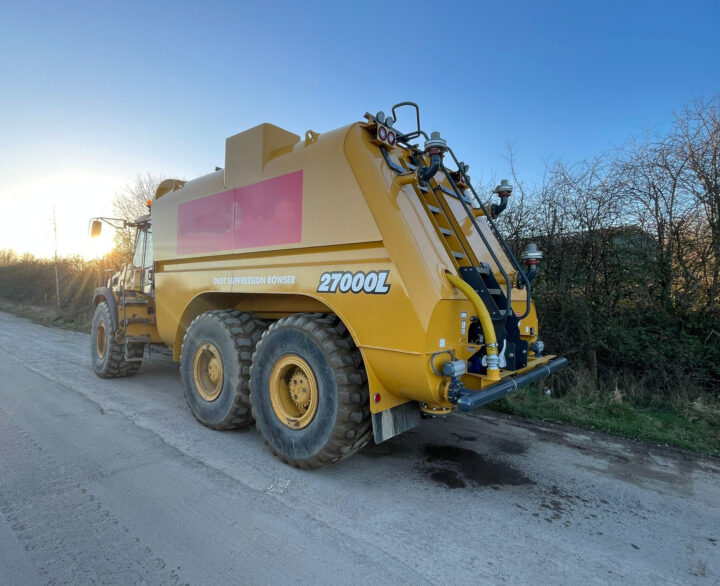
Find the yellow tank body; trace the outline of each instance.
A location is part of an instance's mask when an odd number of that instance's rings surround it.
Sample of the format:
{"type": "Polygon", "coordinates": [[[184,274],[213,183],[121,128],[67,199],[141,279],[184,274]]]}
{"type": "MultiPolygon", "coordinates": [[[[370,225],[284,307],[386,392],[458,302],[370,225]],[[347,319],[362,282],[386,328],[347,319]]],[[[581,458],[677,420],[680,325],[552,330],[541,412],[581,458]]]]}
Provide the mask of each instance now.
{"type": "MultiPolygon", "coordinates": [[[[422,197],[417,181],[403,179],[385,161],[376,137],[366,123],[360,122],[321,135],[308,130],[304,138],[266,123],[227,139],[225,168],[188,182],[169,180],[161,184],[151,210],[155,261],[155,301],[158,333],[179,361],[185,332],[195,317],[211,309],[237,308],[268,320],[303,312],[334,313],[344,322],[361,353],[367,372],[372,413],[378,413],[409,401],[418,401],[426,412],[446,413],[455,406],[447,394],[450,379],[437,371],[449,356],[467,361],[480,347],[468,342],[468,329],[476,312],[470,300],[447,280],[446,273],[457,274],[457,267],[422,197]]],[[[492,258],[443,173],[434,176],[442,196],[478,261],[492,264],[492,258]]],[[[481,213],[476,221],[514,284],[517,274],[481,213]]],[[[521,340],[531,343],[537,339],[537,318],[533,304],[519,326],[521,340]]],[[[398,145],[386,146],[391,162],[410,170],[410,150],[398,145]]],[[[486,375],[464,373],[459,378],[467,389],[481,389],[493,382],[486,375]]],[[[500,371],[500,378],[530,370],[553,357],[530,355],[526,367],[500,371]]],[[[512,308],[519,315],[525,311],[526,290],[513,287],[512,308]]],[[[496,270],[500,287],[506,286],[496,270]]]]}

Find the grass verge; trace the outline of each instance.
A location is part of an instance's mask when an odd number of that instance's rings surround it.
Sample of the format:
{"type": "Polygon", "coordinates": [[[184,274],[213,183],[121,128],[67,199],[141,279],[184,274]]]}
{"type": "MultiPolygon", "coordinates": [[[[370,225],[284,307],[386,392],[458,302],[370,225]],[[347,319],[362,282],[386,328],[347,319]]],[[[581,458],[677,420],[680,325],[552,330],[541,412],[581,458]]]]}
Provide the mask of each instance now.
{"type": "MultiPolygon", "coordinates": [[[[720,406],[703,403],[699,401],[680,403],[659,408],[637,406],[611,395],[605,396],[596,393],[591,396],[577,392],[560,395],[545,396],[539,388],[531,387],[492,403],[488,406],[491,410],[526,418],[571,424],[579,427],[660,444],[675,446],[714,456],[720,456],[720,406]]],[[[38,323],[88,333],[91,327],[92,319],[91,311],[75,313],[59,311],[54,308],[19,304],[0,299],[0,310],[38,323]]]]}
{"type": "Polygon", "coordinates": [[[563,396],[547,396],[538,389],[531,387],[490,404],[489,409],[526,418],[571,424],[576,426],[654,443],[679,447],[714,456],[720,456],[720,407],[706,404],[700,401],[658,408],[636,406],[610,396],[591,399],[582,395],[570,393],[563,396]]]}
{"type": "Polygon", "coordinates": [[[85,313],[81,312],[69,312],[50,307],[19,304],[0,299],[0,311],[6,312],[21,317],[28,319],[39,324],[59,327],[75,331],[86,332],[90,332],[92,321],[92,316],[89,310],[85,313]]]}

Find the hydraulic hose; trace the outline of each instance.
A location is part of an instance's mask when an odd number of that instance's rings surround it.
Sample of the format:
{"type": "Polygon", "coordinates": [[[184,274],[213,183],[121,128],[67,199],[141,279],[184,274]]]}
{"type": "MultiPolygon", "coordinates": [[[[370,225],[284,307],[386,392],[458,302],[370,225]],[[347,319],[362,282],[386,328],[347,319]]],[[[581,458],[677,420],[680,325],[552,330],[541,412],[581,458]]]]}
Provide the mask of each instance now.
{"type": "Polygon", "coordinates": [[[500,204],[492,204],[491,209],[492,217],[495,218],[499,216],[506,208],[508,203],[508,196],[502,197],[501,195],[500,200],[500,204]]]}
{"type": "Polygon", "coordinates": [[[533,280],[537,273],[537,265],[535,264],[531,264],[533,265],[530,265],[527,272],[526,273],[528,280],[531,281],[533,280]]]}
{"type": "Polygon", "coordinates": [[[446,273],[447,280],[465,295],[469,299],[478,315],[482,329],[486,346],[487,362],[487,377],[491,380],[500,380],[499,368],[498,347],[494,326],[488,310],[476,291],[466,282],[457,276],[450,273],[446,273]]]}
{"type": "Polygon", "coordinates": [[[438,154],[433,154],[430,158],[430,168],[424,168],[418,171],[418,175],[422,182],[427,182],[436,174],[440,167],[442,160],[441,156],[438,154]]]}

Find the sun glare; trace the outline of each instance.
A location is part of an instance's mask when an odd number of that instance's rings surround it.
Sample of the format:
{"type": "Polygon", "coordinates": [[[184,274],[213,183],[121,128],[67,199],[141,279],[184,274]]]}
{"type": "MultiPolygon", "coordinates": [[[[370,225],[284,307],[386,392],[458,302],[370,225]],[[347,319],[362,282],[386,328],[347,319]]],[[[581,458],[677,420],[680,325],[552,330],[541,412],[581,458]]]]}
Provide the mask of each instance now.
{"type": "Polygon", "coordinates": [[[108,253],[112,250],[114,243],[114,229],[108,225],[104,225],[100,235],[96,237],[90,237],[86,231],[87,246],[87,250],[82,253],[83,257],[87,260],[101,257],[108,253]]]}
{"type": "Polygon", "coordinates": [[[127,182],[126,178],[83,171],[70,171],[12,185],[5,189],[0,197],[0,208],[4,211],[0,216],[0,249],[12,249],[19,253],[28,252],[38,257],[53,257],[56,242],[59,256],[79,255],[88,260],[102,256],[112,249],[114,233],[112,226],[104,225],[101,235],[95,238],[89,237],[89,222],[92,217],[111,215],[112,200],[116,191],[127,182]],[[57,239],[53,227],[53,217],[55,222],[57,239]]]}

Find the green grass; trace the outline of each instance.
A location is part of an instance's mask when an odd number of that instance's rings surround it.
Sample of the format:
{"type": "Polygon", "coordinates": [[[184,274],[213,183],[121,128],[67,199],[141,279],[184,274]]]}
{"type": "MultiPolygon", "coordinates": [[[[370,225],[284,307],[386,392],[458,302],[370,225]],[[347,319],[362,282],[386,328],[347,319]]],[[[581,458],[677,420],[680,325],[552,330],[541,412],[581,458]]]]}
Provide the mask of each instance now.
{"type": "Polygon", "coordinates": [[[720,407],[704,404],[699,401],[677,405],[670,405],[659,408],[636,406],[610,396],[591,399],[578,394],[567,394],[563,396],[546,396],[538,388],[528,388],[489,405],[492,410],[527,418],[566,423],[584,428],[660,444],[675,446],[714,456],[720,455],[720,407]]]}
{"type": "Polygon", "coordinates": [[[58,310],[54,307],[36,306],[20,304],[0,299],[0,311],[6,312],[21,317],[28,319],[38,324],[53,326],[80,332],[90,332],[92,321],[92,315],[89,307],[87,312],[73,312],[58,310]]]}

